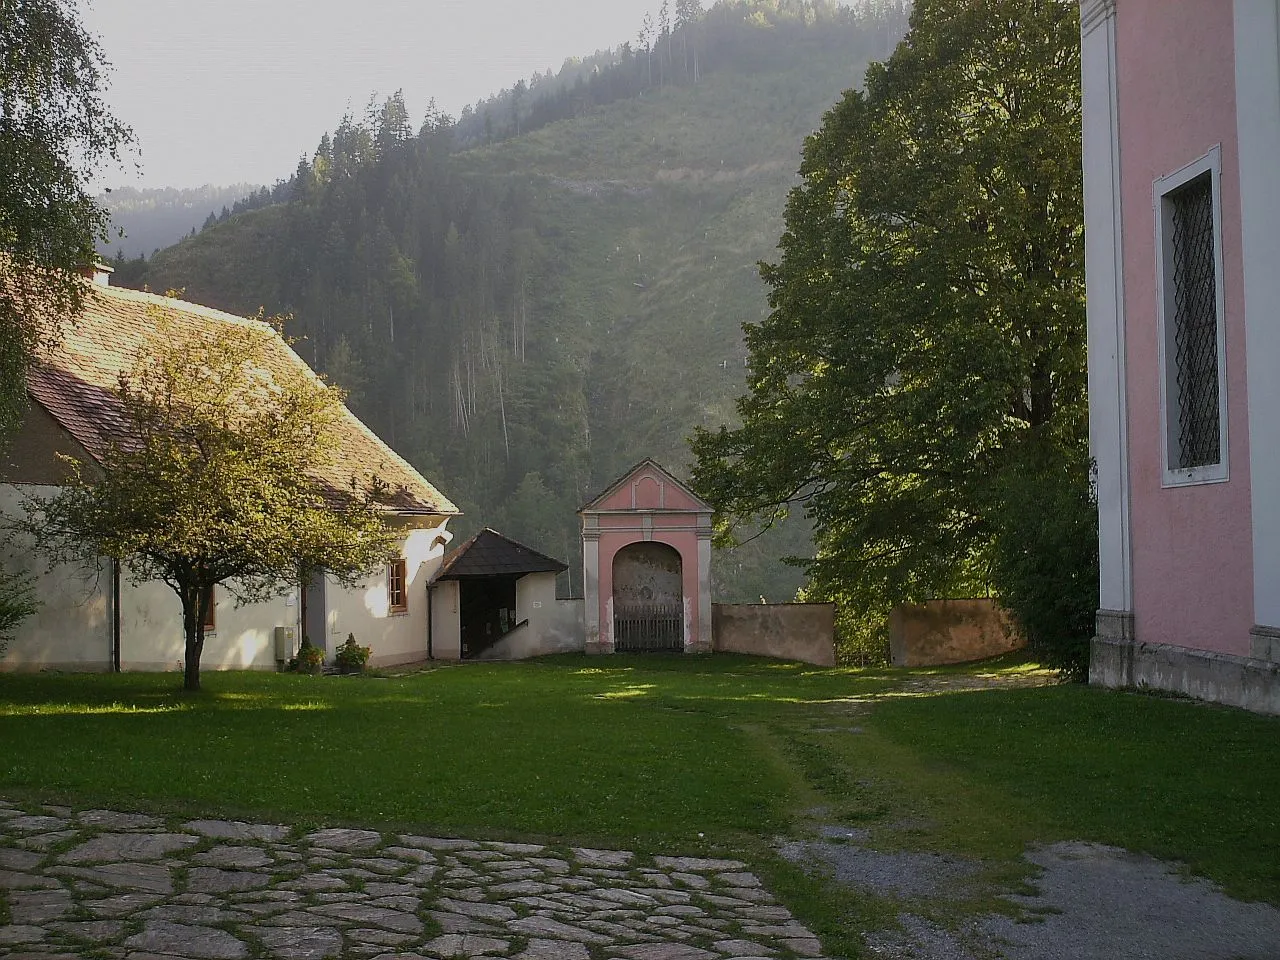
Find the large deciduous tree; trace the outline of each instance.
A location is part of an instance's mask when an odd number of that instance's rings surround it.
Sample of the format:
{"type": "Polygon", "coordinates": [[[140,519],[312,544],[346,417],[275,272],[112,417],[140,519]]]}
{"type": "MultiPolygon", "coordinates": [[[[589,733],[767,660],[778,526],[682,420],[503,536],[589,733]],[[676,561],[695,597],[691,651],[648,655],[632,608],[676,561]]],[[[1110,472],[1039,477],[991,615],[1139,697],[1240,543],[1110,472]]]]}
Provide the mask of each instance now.
{"type": "Polygon", "coordinates": [[[352,477],[350,490],[334,491],[316,479],[335,452],[334,422],[342,415],[340,394],[296,362],[279,364],[278,332],[264,323],[246,322],[192,334],[157,312],[154,337],[119,383],[119,438],[92,464],[70,461],[71,480],[54,497],[29,501],[26,526],[56,562],[87,562],[106,556],[122,563],[135,581],[163,580],[181,600],[186,645],[184,688],[199,690],[207,607],[214,585],[223,583],[242,603],[264,599],[320,568],[349,583],[386,559],[392,548],[392,534],[377,503],[378,479],[352,477]]]}
{"type": "Polygon", "coordinates": [[[132,135],[111,115],[103,100],[105,64],[99,46],[80,25],[74,3],[67,0],[0,0],[0,436],[11,433],[21,421],[26,400],[25,383],[28,364],[42,337],[55,334],[59,324],[79,311],[84,289],[73,272],[93,262],[96,240],[104,237],[108,218],[88,191],[90,178],[104,162],[116,160],[132,135]]]}
{"type": "Polygon", "coordinates": [[[870,68],[863,91],[848,91],[805,145],[800,182],[788,200],[779,262],[761,267],[773,312],[760,325],[747,325],[750,391],[739,403],[742,426],[695,435],[695,483],[729,527],[802,507],[815,524],[817,553],[808,563],[812,593],[843,601],[848,612],[880,616],[895,603],[952,595],[992,584],[1038,636],[1084,629],[1096,603],[1087,442],[1078,7],[1070,0],[916,0],[907,37],[888,61],[870,68]],[[1049,599],[1044,577],[1056,581],[1059,617],[1036,615],[1049,599]]]}

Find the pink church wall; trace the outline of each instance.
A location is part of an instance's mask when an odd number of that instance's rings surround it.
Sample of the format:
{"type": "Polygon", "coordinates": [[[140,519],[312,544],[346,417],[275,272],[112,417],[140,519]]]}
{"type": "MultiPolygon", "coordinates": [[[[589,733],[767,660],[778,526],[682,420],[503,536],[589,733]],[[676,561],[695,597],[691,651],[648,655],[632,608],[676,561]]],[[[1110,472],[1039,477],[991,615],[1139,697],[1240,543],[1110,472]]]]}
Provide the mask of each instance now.
{"type": "Polygon", "coordinates": [[[1133,595],[1136,639],[1236,654],[1248,654],[1252,617],[1252,559],[1240,202],[1236,121],[1232,3],[1221,0],[1125,0],[1117,6],[1117,80],[1121,134],[1120,148],[1132,514],[1133,595]],[[1226,344],[1229,482],[1163,489],[1154,212],[1152,202],[1153,182],[1200,158],[1215,144],[1222,144],[1221,182],[1226,344]]]}

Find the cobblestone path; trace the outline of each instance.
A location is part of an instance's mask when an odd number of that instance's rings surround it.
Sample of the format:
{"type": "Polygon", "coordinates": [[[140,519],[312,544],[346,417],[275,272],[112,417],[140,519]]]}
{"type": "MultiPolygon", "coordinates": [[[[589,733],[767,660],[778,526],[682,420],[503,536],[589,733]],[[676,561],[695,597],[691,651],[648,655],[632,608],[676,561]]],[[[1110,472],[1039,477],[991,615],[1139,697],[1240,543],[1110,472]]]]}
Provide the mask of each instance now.
{"type": "Polygon", "coordinates": [[[100,960],[202,960],[364,958],[516,957],[529,960],[716,960],[720,958],[811,958],[820,955],[819,944],[739,861],[675,857],[646,858],[625,851],[551,847],[335,829],[297,836],[287,826],[211,820],[167,823],[149,815],[49,807],[34,812],[0,800],[0,959],[43,960],[90,957],[100,960]]]}

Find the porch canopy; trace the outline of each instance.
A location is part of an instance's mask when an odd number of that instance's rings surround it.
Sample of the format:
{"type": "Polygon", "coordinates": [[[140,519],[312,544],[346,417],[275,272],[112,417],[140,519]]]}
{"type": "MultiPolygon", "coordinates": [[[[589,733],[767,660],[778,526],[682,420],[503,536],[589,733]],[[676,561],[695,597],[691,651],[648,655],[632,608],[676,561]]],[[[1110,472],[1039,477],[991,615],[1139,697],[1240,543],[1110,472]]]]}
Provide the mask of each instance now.
{"type": "Polygon", "coordinates": [[[490,528],[485,528],[447,555],[432,583],[458,581],[459,593],[458,608],[462,658],[470,658],[479,655],[520,624],[517,620],[517,581],[531,574],[548,573],[557,575],[568,569],[567,564],[541,553],[490,528]]]}

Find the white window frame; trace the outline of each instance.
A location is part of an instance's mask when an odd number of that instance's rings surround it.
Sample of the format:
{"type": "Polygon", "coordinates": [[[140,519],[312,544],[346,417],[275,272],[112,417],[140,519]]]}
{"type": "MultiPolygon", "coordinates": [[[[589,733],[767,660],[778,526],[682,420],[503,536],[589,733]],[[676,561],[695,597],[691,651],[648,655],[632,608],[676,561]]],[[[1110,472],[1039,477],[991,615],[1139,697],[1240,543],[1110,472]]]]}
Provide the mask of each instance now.
{"type": "Polygon", "coordinates": [[[1164,488],[1225,482],[1229,480],[1229,467],[1225,291],[1222,243],[1221,172],[1221,144],[1211,148],[1205,155],[1153,183],[1153,202],[1156,236],[1156,258],[1162,481],[1164,488]],[[1176,354],[1175,343],[1173,261],[1171,242],[1172,204],[1165,199],[1183,186],[1207,172],[1211,177],[1217,334],[1217,362],[1219,407],[1219,463],[1180,469],[1172,465],[1179,443],[1176,412],[1171,416],[1170,400],[1177,396],[1177,372],[1173,365],[1176,354]]]}

